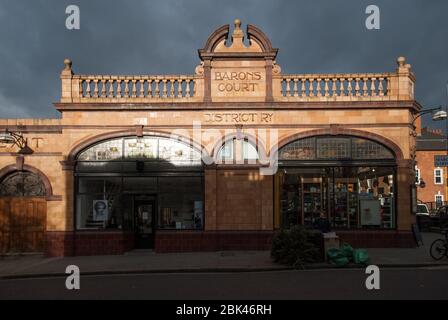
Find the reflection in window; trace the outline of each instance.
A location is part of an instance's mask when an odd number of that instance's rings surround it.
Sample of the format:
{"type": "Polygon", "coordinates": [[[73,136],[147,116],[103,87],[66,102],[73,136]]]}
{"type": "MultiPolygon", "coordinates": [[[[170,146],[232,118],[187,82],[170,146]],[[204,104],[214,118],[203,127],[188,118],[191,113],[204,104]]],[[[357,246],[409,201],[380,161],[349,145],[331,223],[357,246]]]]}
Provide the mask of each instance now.
{"type": "Polygon", "coordinates": [[[202,177],[126,177],[122,178],[104,177],[79,177],[76,199],[76,213],[77,229],[129,229],[133,227],[135,214],[133,205],[135,197],[140,194],[156,195],[158,203],[157,227],[164,229],[202,229],[204,220],[203,211],[203,196],[202,177]]]}

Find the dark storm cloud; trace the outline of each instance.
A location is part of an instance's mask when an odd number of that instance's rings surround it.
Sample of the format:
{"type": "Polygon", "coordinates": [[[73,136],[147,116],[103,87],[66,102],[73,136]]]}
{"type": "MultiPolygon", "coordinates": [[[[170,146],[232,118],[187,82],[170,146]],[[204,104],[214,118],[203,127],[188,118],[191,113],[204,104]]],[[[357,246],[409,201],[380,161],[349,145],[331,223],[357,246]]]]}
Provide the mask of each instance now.
{"type": "Polygon", "coordinates": [[[72,59],[75,72],[98,74],[145,74],[164,73],[171,74],[192,73],[198,61],[197,52],[212,31],[223,24],[230,23],[237,17],[245,23],[257,25],[268,34],[274,45],[280,49],[277,61],[285,72],[309,73],[316,72],[379,72],[392,71],[396,68],[395,59],[404,54],[417,76],[416,97],[425,107],[447,103],[445,87],[448,76],[448,45],[447,41],[448,21],[445,17],[448,12],[448,1],[373,0],[289,1],[265,1],[177,0],[145,1],[141,0],[115,1],[106,0],[72,1],[1,0],[0,5],[0,117],[58,117],[51,103],[59,99],[60,89],[59,73],[65,56],[72,59]],[[377,4],[381,10],[381,30],[369,31],[364,27],[365,9],[368,4],[377,4]],[[65,28],[65,7],[70,4],[79,5],[81,12],[81,30],[71,32],[65,28]]]}

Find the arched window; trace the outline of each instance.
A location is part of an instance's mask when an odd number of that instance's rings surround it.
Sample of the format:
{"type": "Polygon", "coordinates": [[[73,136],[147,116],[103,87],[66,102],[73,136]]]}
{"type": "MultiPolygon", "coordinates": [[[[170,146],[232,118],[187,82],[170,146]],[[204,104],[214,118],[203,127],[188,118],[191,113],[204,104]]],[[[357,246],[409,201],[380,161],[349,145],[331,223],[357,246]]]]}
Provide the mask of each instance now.
{"type": "Polygon", "coordinates": [[[259,154],[257,150],[256,146],[246,139],[241,139],[233,138],[225,142],[219,150],[217,154],[217,163],[229,163],[240,162],[255,161],[259,159],[259,154]]]}
{"type": "Polygon", "coordinates": [[[394,159],[393,153],[388,149],[382,145],[376,142],[358,137],[338,136],[318,136],[316,137],[311,137],[298,140],[292,142],[283,147],[279,151],[279,160],[375,160],[394,159]]]}
{"type": "Polygon", "coordinates": [[[172,139],[160,137],[153,137],[147,136],[145,137],[137,137],[121,138],[104,141],[86,149],[79,154],[77,160],[82,161],[106,161],[129,160],[156,160],[168,162],[174,164],[201,164],[201,153],[197,150],[184,142],[172,139]]]}
{"type": "Polygon", "coordinates": [[[25,171],[18,171],[11,174],[4,178],[0,184],[0,196],[22,197],[23,196],[45,196],[46,194],[45,186],[41,179],[37,174],[25,171]]]}

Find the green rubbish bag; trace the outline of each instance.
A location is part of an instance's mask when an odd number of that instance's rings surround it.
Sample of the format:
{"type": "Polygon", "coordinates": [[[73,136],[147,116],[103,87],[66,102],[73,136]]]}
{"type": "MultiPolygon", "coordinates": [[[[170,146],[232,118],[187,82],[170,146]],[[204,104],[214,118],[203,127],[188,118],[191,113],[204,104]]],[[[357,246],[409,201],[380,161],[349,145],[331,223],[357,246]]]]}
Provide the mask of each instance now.
{"type": "Polygon", "coordinates": [[[344,256],[341,250],[336,248],[331,248],[327,250],[327,256],[330,261],[332,261],[332,260],[344,257],[344,256]]]}
{"type": "Polygon", "coordinates": [[[329,262],[337,267],[342,267],[346,266],[349,262],[349,259],[343,255],[345,254],[339,249],[335,248],[331,248],[327,250],[327,255],[329,262]]]}
{"type": "Polygon", "coordinates": [[[338,257],[340,258],[336,258],[332,260],[331,259],[331,263],[337,267],[343,267],[349,264],[349,259],[346,257],[338,257]]]}
{"type": "Polygon", "coordinates": [[[353,258],[354,249],[353,248],[350,244],[346,243],[342,243],[344,244],[341,244],[340,249],[343,255],[350,260],[353,258]]]}
{"type": "Polygon", "coordinates": [[[353,260],[355,264],[367,265],[369,263],[370,259],[367,250],[363,249],[355,249],[353,253],[353,260]]]}

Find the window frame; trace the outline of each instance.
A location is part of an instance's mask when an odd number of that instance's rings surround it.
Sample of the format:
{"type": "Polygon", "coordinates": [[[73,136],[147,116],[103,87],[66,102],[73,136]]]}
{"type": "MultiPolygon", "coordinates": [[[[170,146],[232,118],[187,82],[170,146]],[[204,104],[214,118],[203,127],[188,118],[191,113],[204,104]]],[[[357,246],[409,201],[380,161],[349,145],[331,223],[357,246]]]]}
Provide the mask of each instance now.
{"type": "Polygon", "coordinates": [[[442,185],[443,183],[443,177],[444,173],[443,172],[443,168],[438,167],[434,169],[434,184],[437,185],[442,185]],[[438,178],[440,179],[440,182],[437,182],[438,178]],[[439,172],[439,174],[436,173],[439,172]]]}
{"type": "Polygon", "coordinates": [[[421,180],[421,169],[419,168],[417,167],[419,166],[415,166],[415,179],[417,180],[414,182],[418,185],[420,184],[421,180]]]}

